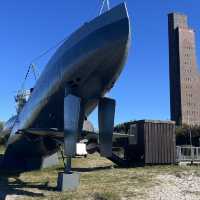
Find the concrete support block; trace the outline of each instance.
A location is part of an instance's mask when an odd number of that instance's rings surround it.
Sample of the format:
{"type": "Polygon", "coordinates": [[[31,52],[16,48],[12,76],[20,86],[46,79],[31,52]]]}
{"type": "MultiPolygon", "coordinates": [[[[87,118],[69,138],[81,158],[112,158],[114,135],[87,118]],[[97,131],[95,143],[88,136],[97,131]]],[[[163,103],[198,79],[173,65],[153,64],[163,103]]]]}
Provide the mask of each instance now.
{"type": "Polygon", "coordinates": [[[53,167],[59,164],[59,161],[58,154],[56,153],[52,155],[44,158],[42,164],[41,168],[43,169],[51,167],[53,167]]]}
{"type": "Polygon", "coordinates": [[[80,182],[80,174],[78,173],[73,173],[69,174],[67,173],[61,172],[58,174],[57,187],[58,191],[65,192],[63,191],[72,190],[78,189],[76,188],[79,186],[80,182]]]}

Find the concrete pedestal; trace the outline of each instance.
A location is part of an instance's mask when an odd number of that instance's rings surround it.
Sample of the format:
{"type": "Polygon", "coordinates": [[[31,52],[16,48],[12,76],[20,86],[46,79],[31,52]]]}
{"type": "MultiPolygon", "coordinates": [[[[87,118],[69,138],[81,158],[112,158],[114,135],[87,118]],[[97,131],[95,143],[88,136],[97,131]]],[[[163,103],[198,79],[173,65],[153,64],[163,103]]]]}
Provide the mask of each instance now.
{"type": "Polygon", "coordinates": [[[58,191],[62,191],[63,192],[69,190],[73,190],[77,189],[78,185],[79,187],[80,181],[80,174],[76,173],[66,174],[68,173],[61,172],[58,174],[57,187],[58,191]]]}
{"type": "Polygon", "coordinates": [[[43,169],[53,167],[59,164],[59,161],[58,154],[56,153],[52,155],[44,158],[42,164],[41,169],[43,169]]]}

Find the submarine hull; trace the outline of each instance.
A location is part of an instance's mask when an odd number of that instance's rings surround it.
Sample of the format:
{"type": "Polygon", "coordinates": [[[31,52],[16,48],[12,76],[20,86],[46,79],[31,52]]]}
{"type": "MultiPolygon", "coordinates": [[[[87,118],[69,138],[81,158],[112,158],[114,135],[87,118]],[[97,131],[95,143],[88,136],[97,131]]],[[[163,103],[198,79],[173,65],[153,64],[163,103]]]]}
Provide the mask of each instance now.
{"type": "MultiPolygon", "coordinates": [[[[48,136],[36,136],[26,132],[27,129],[34,128],[56,128],[62,132],[64,125],[64,98],[67,91],[81,98],[84,110],[85,118],[95,109],[99,101],[114,85],[122,71],[126,60],[130,43],[130,23],[125,3],[120,5],[112,9],[84,25],[70,36],[57,51],[53,57],[51,58],[37,82],[29,99],[15,121],[12,127],[10,136],[8,142],[5,159],[9,167],[12,159],[17,158],[17,164],[20,159],[26,162],[31,158],[42,158],[55,152],[58,148],[55,138],[48,136]]],[[[22,166],[26,166],[24,163],[22,166]]]]}

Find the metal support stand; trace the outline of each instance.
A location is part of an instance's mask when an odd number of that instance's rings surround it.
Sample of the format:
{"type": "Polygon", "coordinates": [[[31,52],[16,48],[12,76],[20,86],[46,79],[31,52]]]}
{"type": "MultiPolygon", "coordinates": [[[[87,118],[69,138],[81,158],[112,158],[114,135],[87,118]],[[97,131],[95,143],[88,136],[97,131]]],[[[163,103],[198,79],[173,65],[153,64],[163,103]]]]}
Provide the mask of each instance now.
{"type": "Polygon", "coordinates": [[[69,174],[72,173],[71,168],[72,158],[70,156],[66,158],[66,164],[65,169],[65,173],[69,174]]]}
{"type": "Polygon", "coordinates": [[[65,159],[63,151],[61,145],[60,146],[60,152],[61,154],[64,167],[65,168],[66,168],[65,159]]]}
{"type": "Polygon", "coordinates": [[[78,173],[73,173],[71,169],[72,159],[75,156],[76,152],[76,146],[78,135],[82,127],[84,118],[82,113],[81,104],[81,100],[79,97],[69,94],[64,99],[64,153],[66,158],[66,162],[64,172],[60,173],[59,172],[57,186],[59,191],[73,190],[77,188],[79,186],[79,182],[80,176],[78,173]]]}

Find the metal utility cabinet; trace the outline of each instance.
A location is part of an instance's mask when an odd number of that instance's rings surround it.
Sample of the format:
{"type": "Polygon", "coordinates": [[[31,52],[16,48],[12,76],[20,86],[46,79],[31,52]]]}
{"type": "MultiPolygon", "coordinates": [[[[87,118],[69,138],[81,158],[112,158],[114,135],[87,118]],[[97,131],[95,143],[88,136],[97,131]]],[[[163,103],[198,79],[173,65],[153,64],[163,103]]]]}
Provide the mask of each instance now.
{"type": "MultiPolygon", "coordinates": [[[[136,121],[127,123],[121,126],[123,130],[126,130],[122,133],[128,135],[128,140],[123,147],[125,151],[124,152],[124,159],[130,161],[128,162],[134,163],[138,162],[146,164],[174,164],[176,161],[176,150],[175,127],[175,123],[171,121],[165,121],[145,120],[136,121]]],[[[113,144],[115,145],[119,142],[124,143],[118,138],[118,142],[113,144]]],[[[117,130],[120,130],[120,126],[118,126],[117,130]]]]}

